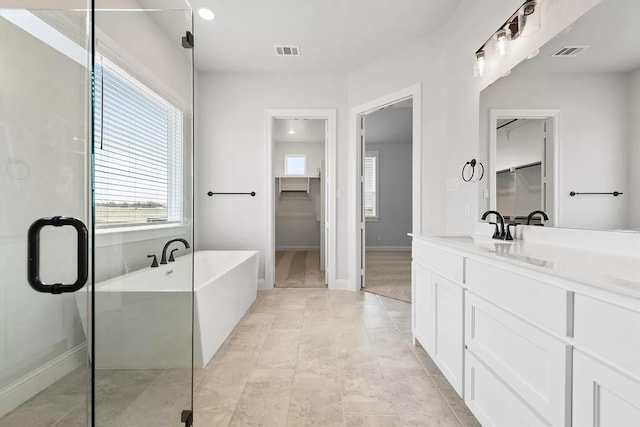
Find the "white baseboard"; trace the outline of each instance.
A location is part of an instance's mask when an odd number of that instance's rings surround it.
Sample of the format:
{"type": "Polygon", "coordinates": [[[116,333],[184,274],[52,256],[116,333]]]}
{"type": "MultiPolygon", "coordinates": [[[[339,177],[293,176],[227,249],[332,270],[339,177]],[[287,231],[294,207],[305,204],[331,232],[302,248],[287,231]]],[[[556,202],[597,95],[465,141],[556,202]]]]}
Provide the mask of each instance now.
{"type": "Polygon", "coordinates": [[[348,279],[336,279],[336,290],[353,290],[352,287],[351,287],[348,279]]]}
{"type": "Polygon", "coordinates": [[[399,251],[397,252],[411,251],[411,246],[366,246],[366,251],[374,252],[377,251],[399,251]]]}
{"type": "Polygon", "coordinates": [[[276,251],[320,251],[320,247],[318,246],[278,246],[277,248],[276,246],[276,251]]]}
{"type": "Polygon", "coordinates": [[[77,368],[86,363],[86,342],[66,352],[29,373],[0,391],[0,418],[48,387],[77,368]]]}

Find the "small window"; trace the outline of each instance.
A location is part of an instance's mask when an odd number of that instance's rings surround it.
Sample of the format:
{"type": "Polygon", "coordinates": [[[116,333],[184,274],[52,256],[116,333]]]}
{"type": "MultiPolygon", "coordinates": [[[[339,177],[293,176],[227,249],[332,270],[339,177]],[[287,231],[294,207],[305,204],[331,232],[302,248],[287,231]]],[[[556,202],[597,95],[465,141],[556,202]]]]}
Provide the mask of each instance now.
{"type": "Polygon", "coordinates": [[[287,154],[285,157],[285,175],[295,175],[302,176],[306,175],[306,155],[291,154],[287,154]]]}
{"type": "Polygon", "coordinates": [[[378,219],[378,152],[366,152],[364,162],[364,177],[365,181],[364,190],[364,211],[366,219],[378,219]]]}

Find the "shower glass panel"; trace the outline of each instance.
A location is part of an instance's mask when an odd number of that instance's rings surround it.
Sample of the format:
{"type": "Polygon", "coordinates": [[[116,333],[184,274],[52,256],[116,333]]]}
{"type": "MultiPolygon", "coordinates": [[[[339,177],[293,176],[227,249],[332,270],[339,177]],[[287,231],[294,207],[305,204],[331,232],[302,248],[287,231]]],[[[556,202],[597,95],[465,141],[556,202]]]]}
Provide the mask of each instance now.
{"type": "Polygon", "coordinates": [[[192,201],[192,51],[189,40],[182,40],[192,29],[191,9],[185,0],[122,1],[98,0],[95,4],[94,180],[95,262],[94,322],[95,336],[95,422],[97,426],[174,426],[185,425],[181,417],[183,410],[186,418],[191,410],[192,368],[193,263],[190,248],[193,242],[192,201]]]}
{"type": "Polygon", "coordinates": [[[0,11],[0,426],[182,426],[191,424],[192,382],[193,265],[190,246],[193,242],[192,117],[192,37],[184,37],[192,28],[191,9],[184,0],[97,0],[93,1],[1,0],[0,11]],[[156,255],[159,267],[152,267],[150,255],[156,255]],[[85,285],[73,293],[72,283],[85,285]]]}
{"type": "MultiPolygon", "coordinates": [[[[87,1],[25,1],[0,1],[0,423],[1,427],[64,425],[72,418],[77,425],[88,425],[91,395],[87,393],[91,378],[87,341],[81,319],[87,317],[88,311],[86,286],[78,295],[84,304],[78,305],[74,293],[64,292],[57,294],[38,292],[28,282],[28,230],[37,219],[59,216],[74,218],[90,230],[90,32],[87,24],[90,16],[87,1]]],[[[91,237],[89,232],[83,234],[70,226],[46,226],[39,232],[39,281],[46,283],[72,283],[76,281],[78,264],[83,260],[78,241],[86,256],[88,244],[83,244],[83,237],[91,237]]]]}

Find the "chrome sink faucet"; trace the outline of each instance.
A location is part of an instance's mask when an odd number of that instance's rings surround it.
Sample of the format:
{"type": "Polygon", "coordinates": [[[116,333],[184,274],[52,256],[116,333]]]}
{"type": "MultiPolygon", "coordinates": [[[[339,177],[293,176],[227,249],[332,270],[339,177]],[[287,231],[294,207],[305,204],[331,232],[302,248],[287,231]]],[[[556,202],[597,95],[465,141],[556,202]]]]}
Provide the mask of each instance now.
{"type": "Polygon", "coordinates": [[[494,214],[496,217],[497,223],[490,223],[495,225],[495,231],[492,237],[494,239],[501,240],[505,240],[506,236],[504,218],[498,211],[490,210],[483,214],[481,219],[485,221],[489,214],[494,214]],[[501,226],[498,229],[498,223],[501,226]]]}
{"type": "Polygon", "coordinates": [[[189,249],[190,247],[189,243],[184,239],[180,238],[176,238],[169,241],[165,244],[162,253],[160,264],[167,264],[167,250],[170,245],[175,242],[180,242],[184,244],[185,248],[189,249]]]}

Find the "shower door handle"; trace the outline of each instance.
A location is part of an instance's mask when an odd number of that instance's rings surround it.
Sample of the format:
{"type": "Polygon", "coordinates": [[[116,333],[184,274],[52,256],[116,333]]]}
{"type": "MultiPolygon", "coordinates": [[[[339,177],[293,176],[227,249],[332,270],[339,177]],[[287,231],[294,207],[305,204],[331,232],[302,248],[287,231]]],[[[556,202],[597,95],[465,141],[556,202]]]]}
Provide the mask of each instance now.
{"type": "Polygon", "coordinates": [[[88,277],[88,233],[87,228],[83,222],[76,218],[56,216],[49,218],[42,218],[35,221],[30,227],[28,231],[28,281],[31,287],[38,292],[56,294],[75,292],[84,286],[88,277]],[[46,226],[60,227],[67,226],[73,226],[77,232],[77,280],[72,284],[65,284],[61,283],[47,284],[43,283],[40,278],[40,231],[46,226]]]}

